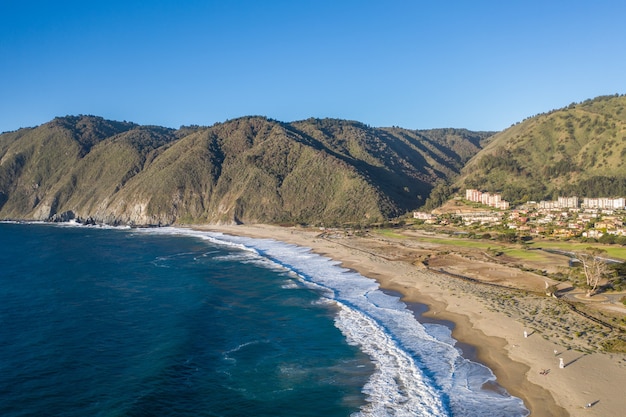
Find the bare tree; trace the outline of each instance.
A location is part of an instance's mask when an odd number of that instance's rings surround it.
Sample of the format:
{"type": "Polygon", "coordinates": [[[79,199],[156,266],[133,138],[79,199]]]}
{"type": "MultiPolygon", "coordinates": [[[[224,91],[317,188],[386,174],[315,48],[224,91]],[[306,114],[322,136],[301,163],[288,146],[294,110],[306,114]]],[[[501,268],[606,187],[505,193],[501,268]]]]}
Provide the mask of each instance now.
{"type": "Polygon", "coordinates": [[[582,264],[587,286],[587,296],[589,297],[595,294],[600,280],[609,274],[610,270],[605,259],[601,257],[606,251],[601,249],[589,247],[583,251],[575,252],[576,257],[582,264]]]}

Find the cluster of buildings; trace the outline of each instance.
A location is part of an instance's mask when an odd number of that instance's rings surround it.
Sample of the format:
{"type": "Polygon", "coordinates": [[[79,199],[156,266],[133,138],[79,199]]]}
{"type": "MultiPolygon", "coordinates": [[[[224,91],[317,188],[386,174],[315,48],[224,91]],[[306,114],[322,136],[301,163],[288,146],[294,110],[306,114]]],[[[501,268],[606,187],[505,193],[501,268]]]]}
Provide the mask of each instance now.
{"type": "Polygon", "coordinates": [[[415,212],[413,217],[429,224],[465,226],[469,227],[478,226],[482,228],[503,228],[515,230],[522,234],[555,236],[562,237],[574,237],[579,236],[598,239],[605,235],[626,236],[626,198],[583,198],[582,202],[578,197],[560,197],[555,201],[530,202],[520,207],[513,209],[509,209],[509,203],[502,199],[499,194],[483,193],[473,189],[466,189],[466,200],[483,204],[501,210],[493,210],[461,207],[453,213],[439,214],[415,212]]]}
{"type": "MultiPolygon", "coordinates": [[[[582,203],[576,195],[572,197],[560,197],[555,201],[528,202],[526,206],[534,206],[540,209],[562,209],[579,208],[590,209],[613,210],[626,210],[626,198],[608,198],[604,197],[600,198],[583,198],[582,203]]],[[[503,199],[501,195],[496,193],[482,192],[475,189],[466,189],[466,194],[465,199],[472,202],[477,202],[497,209],[506,210],[510,209],[510,203],[503,199]]]]}
{"type": "Polygon", "coordinates": [[[478,190],[474,189],[466,189],[466,200],[483,204],[497,209],[506,210],[510,208],[510,203],[503,199],[500,194],[494,194],[487,192],[482,192],[478,190]]]}
{"type": "Polygon", "coordinates": [[[618,210],[622,210],[626,209],[626,198],[584,198],[582,203],[585,208],[609,209],[618,210]]]}
{"type": "Polygon", "coordinates": [[[584,198],[581,203],[578,197],[574,196],[575,197],[560,197],[555,201],[540,201],[539,203],[529,202],[527,205],[531,206],[536,204],[536,207],[540,209],[567,209],[574,208],[572,209],[580,208],[589,209],[612,210],[622,210],[626,209],[626,198],[584,198]]]}
{"type": "Polygon", "coordinates": [[[626,218],[626,213],[609,209],[579,208],[539,209],[520,209],[511,211],[506,218],[506,226],[521,233],[541,235],[548,235],[558,237],[581,237],[598,239],[605,235],[626,236],[626,229],[624,225],[626,218]]]}

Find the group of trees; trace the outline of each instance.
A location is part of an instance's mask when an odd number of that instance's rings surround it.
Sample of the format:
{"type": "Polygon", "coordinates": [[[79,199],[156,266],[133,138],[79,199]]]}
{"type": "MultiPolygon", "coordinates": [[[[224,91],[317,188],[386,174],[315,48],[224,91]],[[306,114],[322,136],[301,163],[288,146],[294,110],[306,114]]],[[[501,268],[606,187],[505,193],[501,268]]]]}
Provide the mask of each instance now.
{"type": "Polygon", "coordinates": [[[567,184],[559,191],[564,195],[575,195],[593,198],[608,196],[617,196],[626,195],[626,177],[604,176],[595,176],[587,179],[582,180],[575,184],[567,184]]]}
{"type": "Polygon", "coordinates": [[[611,234],[606,233],[596,240],[598,241],[597,242],[604,244],[615,244],[619,245],[626,246],[626,236],[619,236],[612,234],[611,234]]]}
{"type": "Polygon", "coordinates": [[[455,189],[448,184],[444,181],[439,181],[432,190],[424,205],[423,209],[427,210],[431,210],[441,206],[453,196],[455,189]]]}

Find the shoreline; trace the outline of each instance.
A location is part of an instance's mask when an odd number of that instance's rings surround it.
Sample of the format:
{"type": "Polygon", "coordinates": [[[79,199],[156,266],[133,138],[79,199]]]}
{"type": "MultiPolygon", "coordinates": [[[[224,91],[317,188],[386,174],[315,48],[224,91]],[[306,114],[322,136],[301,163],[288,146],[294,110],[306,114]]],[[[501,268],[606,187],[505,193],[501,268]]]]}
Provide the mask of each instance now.
{"type": "Polygon", "coordinates": [[[489,367],[497,378],[496,382],[512,395],[522,399],[531,416],[604,416],[621,415],[624,405],[621,401],[622,387],[626,385],[626,356],[617,354],[591,353],[586,354],[551,343],[546,337],[515,319],[506,309],[494,309],[476,295],[475,287],[482,284],[469,284],[401,260],[390,260],[364,248],[357,248],[360,238],[363,242],[369,238],[351,237],[349,246],[339,241],[343,238],[321,238],[315,230],[262,225],[196,225],[193,229],[264,239],[271,239],[310,248],[313,252],[340,262],[342,267],[355,270],[362,275],[376,280],[382,289],[399,293],[403,302],[425,304],[429,309],[421,315],[426,318],[449,321],[454,324],[452,335],[457,341],[472,346],[477,361],[489,367]],[[558,358],[564,358],[565,368],[559,368],[558,358]],[[475,291],[467,291],[468,286],[472,286],[475,291]],[[549,373],[542,374],[547,368],[549,373]],[[585,408],[590,403],[593,407],[585,408]]]}

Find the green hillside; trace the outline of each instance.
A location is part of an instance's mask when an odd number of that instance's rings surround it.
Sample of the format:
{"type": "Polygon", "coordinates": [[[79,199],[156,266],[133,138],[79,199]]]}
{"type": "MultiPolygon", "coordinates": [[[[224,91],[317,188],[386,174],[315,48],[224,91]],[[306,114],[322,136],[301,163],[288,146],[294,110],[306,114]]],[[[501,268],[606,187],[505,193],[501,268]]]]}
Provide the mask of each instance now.
{"type": "Polygon", "coordinates": [[[0,135],[0,218],[11,219],[63,220],[79,217],[105,223],[152,224],[232,222],[297,222],[315,224],[378,222],[404,213],[421,205],[436,182],[457,174],[466,161],[478,151],[490,133],[453,129],[418,131],[395,128],[373,128],[357,122],[332,119],[310,119],[289,124],[260,117],[246,117],[206,127],[192,126],[173,129],[110,121],[95,116],[67,116],[36,127],[0,135]]]}
{"type": "Polygon", "coordinates": [[[626,196],[626,96],[601,96],[600,97],[527,119],[493,136],[487,146],[469,161],[455,185],[458,189],[475,188],[492,192],[501,192],[504,198],[514,203],[521,203],[530,200],[553,199],[561,195],[574,195],[587,197],[616,196],[626,196]]]}

